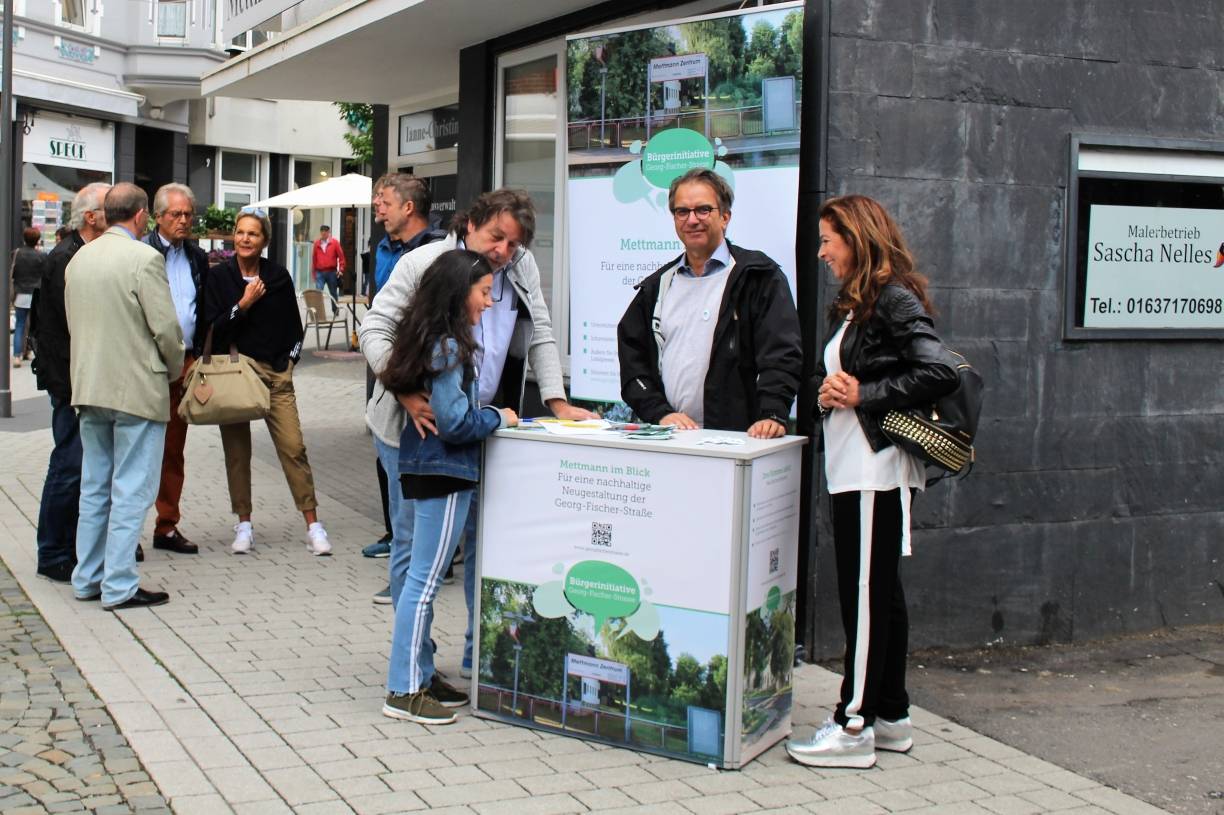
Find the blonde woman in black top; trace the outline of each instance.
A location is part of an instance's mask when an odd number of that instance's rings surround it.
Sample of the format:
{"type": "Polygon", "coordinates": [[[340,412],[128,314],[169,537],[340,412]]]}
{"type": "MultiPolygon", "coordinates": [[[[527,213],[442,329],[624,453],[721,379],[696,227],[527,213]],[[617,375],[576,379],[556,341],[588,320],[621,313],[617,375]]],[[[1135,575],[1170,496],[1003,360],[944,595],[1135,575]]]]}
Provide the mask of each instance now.
{"type": "MultiPolygon", "coordinates": [[[[291,372],[300,356],[303,333],[293,281],[287,269],[261,257],[271,235],[270,223],[264,210],[246,209],[239,214],[234,231],[235,256],[210,269],[205,286],[204,319],[213,331],[212,348],[221,353],[232,344],[254,362],[255,371],[270,391],[270,412],[265,420],[297,508],[302,512],[307,529],[306,544],[314,555],[330,555],[331,545],[326,532],[317,517],[317,500],[312,473],[302,435],[291,372]]],[[[236,554],[248,553],[253,545],[251,478],[251,441],[249,421],[220,426],[232,511],[238,516],[232,550],[236,554]]]]}

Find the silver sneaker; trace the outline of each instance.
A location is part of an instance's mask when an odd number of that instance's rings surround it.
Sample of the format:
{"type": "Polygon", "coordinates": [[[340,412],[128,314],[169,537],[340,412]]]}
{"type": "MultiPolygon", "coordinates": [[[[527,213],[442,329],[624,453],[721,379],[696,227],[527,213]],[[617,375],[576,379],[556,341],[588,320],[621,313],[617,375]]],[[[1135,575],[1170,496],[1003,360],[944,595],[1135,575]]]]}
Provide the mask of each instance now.
{"type": "Polygon", "coordinates": [[[875,748],[879,750],[902,753],[908,752],[913,746],[912,734],[913,730],[910,718],[906,717],[893,721],[877,717],[874,723],[875,748]]]}
{"type": "Polygon", "coordinates": [[[815,767],[868,769],[876,764],[874,729],[868,726],[858,733],[851,733],[831,719],[817,729],[808,741],[793,739],[786,743],[786,751],[796,762],[815,767]]]}

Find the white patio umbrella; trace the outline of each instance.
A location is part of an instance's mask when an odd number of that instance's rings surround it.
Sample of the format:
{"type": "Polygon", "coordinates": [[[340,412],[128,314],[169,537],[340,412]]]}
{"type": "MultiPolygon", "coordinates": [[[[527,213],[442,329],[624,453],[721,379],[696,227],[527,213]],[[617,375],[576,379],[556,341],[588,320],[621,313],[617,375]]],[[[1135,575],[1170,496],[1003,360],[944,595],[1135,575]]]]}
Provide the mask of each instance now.
{"type": "Polygon", "coordinates": [[[371,207],[372,187],[372,178],[357,174],[347,174],[284,193],[256,202],[252,206],[267,208],[299,208],[303,209],[345,207],[371,207]]]}

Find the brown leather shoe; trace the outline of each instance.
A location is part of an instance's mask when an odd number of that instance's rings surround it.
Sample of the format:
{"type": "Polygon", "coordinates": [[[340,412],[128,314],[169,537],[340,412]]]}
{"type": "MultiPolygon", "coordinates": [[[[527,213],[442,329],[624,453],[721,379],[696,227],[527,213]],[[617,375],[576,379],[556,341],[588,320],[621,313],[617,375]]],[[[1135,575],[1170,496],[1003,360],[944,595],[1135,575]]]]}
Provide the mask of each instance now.
{"type": "Polygon", "coordinates": [[[166,550],[182,554],[198,554],[198,546],[185,537],[176,528],[163,535],[153,535],[153,548],[166,550]]]}

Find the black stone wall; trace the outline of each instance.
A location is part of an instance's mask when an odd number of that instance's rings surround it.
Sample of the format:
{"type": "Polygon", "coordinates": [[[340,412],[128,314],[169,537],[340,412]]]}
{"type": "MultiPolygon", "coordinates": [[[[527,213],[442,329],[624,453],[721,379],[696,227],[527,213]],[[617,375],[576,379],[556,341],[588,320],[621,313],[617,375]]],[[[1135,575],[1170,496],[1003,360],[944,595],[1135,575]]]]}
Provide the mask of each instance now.
{"type": "MultiPolygon", "coordinates": [[[[933,287],[941,333],[980,369],[989,385],[975,468],[968,480],[936,487],[916,502],[914,556],[902,564],[912,626],[911,647],[1060,641],[1224,619],[1224,345],[1218,341],[1063,341],[1062,336],[1066,196],[1070,133],[1209,139],[1224,137],[1224,5],[1218,0],[1032,0],[1021,3],[983,3],[976,0],[830,0],[827,188],[831,194],[858,192],[878,198],[896,215],[933,287]]],[[[816,656],[836,656],[843,648],[825,498],[818,500],[817,592],[814,643],[816,656]]]]}

